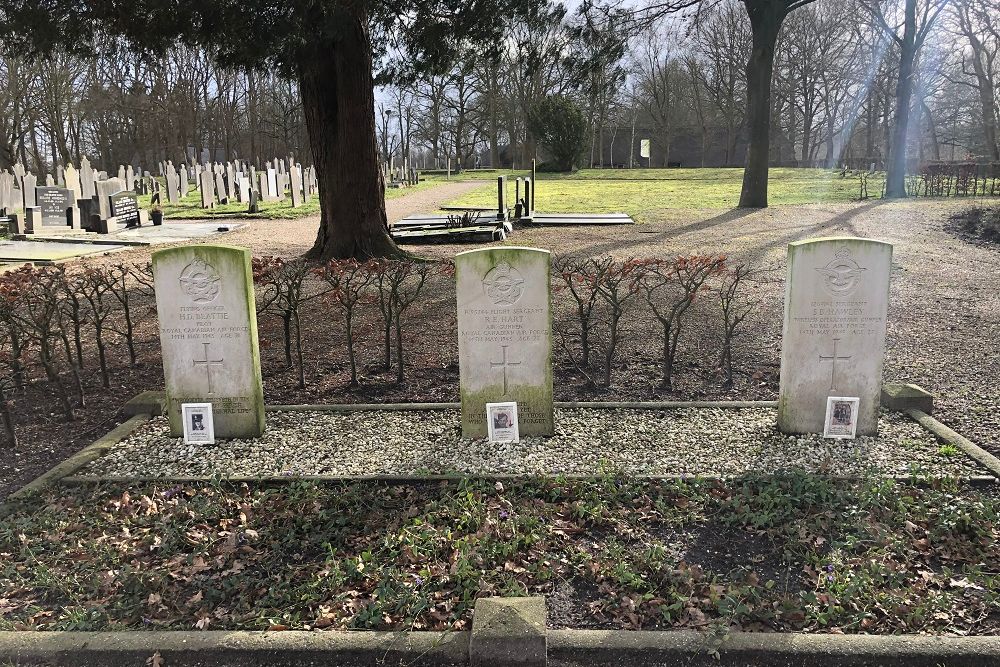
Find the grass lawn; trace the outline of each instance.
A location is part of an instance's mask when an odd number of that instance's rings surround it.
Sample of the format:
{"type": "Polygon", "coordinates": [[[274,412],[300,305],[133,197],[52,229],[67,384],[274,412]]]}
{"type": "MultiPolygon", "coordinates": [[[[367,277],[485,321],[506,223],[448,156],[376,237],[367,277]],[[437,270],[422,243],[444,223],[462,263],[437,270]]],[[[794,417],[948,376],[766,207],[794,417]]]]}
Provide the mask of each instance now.
{"type": "MultiPolygon", "coordinates": [[[[536,195],[536,209],[542,212],[627,212],[640,221],[659,210],[672,209],[733,208],[738,204],[743,174],[743,168],[708,168],[694,169],[582,170],[574,174],[538,174],[539,183],[536,195]]],[[[769,204],[784,205],[853,201],[859,197],[859,182],[856,176],[842,177],[839,171],[801,168],[771,168],[770,173],[769,204]]],[[[485,187],[448,203],[455,206],[494,206],[496,198],[495,187],[485,187]]],[[[870,179],[868,192],[878,195],[881,191],[881,174],[870,179]]],[[[508,180],[508,201],[514,203],[514,184],[508,180]]],[[[505,172],[510,178],[528,175],[528,172],[505,172]]],[[[491,181],[499,174],[491,174],[491,181]]]]}
{"type": "MultiPolygon", "coordinates": [[[[278,202],[260,202],[260,212],[256,214],[247,214],[247,203],[233,203],[222,205],[217,204],[214,209],[202,209],[200,194],[197,190],[189,190],[188,194],[176,204],[164,203],[162,207],[165,219],[208,219],[213,218],[278,219],[291,219],[311,216],[320,214],[320,205],[318,196],[311,196],[307,203],[297,208],[292,207],[290,197],[278,202]]],[[[435,180],[427,180],[414,187],[386,190],[385,199],[394,199],[416,191],[433,187],[443,181],[435,180]]],[[[149,208],[151,195],[139,195],[140,207],[149,208]]],[[[163,191],[165,197],[165,179],[161,179],[163,191]]]]}
{"type": "Polygon", "coordinates": [[[610,476],[589,481],[529,480],[503,485],[484,480],[404,486],[296,482],[268,487],[240,484],[104,486],[54,489],[29,503],[33,512],[0,520],[0,629],[97,630],[133,628],[283,629],[288,628],[467,629],[477,596],[546,594],[552,602],[549,622],[556,627],[639,628],[702,627],[876,633],[956,632],[964,634],[995,633],[1000,627],[1000,501],[993,495],[941,481],[933,487],[880,480],[847,482],[803,473],[728,481],[648,481],[610,476]]]}

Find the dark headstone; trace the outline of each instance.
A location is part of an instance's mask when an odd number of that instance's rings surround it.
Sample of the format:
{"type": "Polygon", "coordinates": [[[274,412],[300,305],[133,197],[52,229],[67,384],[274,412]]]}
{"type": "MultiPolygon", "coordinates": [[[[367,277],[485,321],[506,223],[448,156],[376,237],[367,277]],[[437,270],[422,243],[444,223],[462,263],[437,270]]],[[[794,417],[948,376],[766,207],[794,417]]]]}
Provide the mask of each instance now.
{"type": "Polygon", "coordinates": [[[124,225],[128,228],[135,227],[140,225],[139,209],[137,196],[134,191],[124,191],[110,196],[110,201],[111,213],[117,220],[118,224],[124,225]]]}
{"type": "Polygon", "coordinates": [[[69,225],[68,211],[76,205],[75,193],[71,189],[45,186],[36,188],[36,206],[40,209],[42,226],[65,226],[69,225]]]}

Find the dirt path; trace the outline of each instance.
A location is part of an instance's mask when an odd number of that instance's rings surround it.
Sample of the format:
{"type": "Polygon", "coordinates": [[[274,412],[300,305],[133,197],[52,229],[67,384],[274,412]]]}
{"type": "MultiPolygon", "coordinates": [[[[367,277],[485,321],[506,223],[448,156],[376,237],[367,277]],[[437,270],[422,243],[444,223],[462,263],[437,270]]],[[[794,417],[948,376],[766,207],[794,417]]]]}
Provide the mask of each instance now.
{"type": "MultiPolygon", "coordinates": [[[[212,220],[220,225],[230,223],[243,225],[240,229],[223,235],[190,240],[190,243],[218,243],[250,248],[254,255],[275,255],[283,257],[293,257],[302,255],[310,249],[315,241],[320,219],[319,214],[305,218],[288,220],[212,220]]],[[[488,186],[481,181],[462,181],[441,184],[427,189],[420,189],[386,201],[387,217],[390,223],[414,214],[432,212],[442,205],[472,190],[488,186]]],[[[103,261],[115,263],[140,261],[148,257],[153,250],[170,246],[162,245],[149,247],[140,247],[103,256],[87,256],[79,260],[91,264],[103,261]]],[[[206,222],[192,220],[184,222],[206,222]]]]}
{"type": "MultiPolygon", "coordinates": [[[[241,229],[219,238],[219,242],[250,248],[255,255],[299,256],[309,250],[315,241],[319,220],[319,215],[295,220],[254,220],[241,229]]],[[[427,189],[423,189],[386,201],[387,218],[392,223],[413,214],[432,212],[445,203],[470,191],[488,184],[473,181],[447,183],[427,189]]]]}

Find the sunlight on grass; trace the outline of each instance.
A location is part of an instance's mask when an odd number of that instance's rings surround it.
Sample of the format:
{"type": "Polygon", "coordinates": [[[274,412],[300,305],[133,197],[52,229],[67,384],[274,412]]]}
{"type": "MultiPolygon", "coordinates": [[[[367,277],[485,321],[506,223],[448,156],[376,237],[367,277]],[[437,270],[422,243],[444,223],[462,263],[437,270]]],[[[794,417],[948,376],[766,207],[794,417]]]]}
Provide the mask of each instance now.
{"type": "MultiPolygon", "coordinates": [[[[539,181],[536,196],[536,210],[543,212],[594,212],[598,213],[627,212],[640,221],[650,213],[665,209],[734,208],[739,200],[743,170],[734,168],[694,169],[582,170],[574,174],[538,174],[539,181]]],[[[768,201],[772,205],[787,205],[855,201],[859,195],[859,183],[855,176],[842,177],[839,171],[795,168],[772,168],[768,201]]],[[[485,186],[447,203],[451,206],[493,206],[496,198],[495,186],[485,186]]],[[[874,178],[868,182],[870,192],[878,194],[882,183],[874,178]]],[[[527,172],[498,172],[490,175],[492,179],[502,173],[511,177],[524,176],[527,172]]],[[[508,202],[514,202],[514,184],[508,179],[508,202]]]]}
{"type": "MultiPolygon", "coordinates": [[[[262,219],[294,219],[318,215],[320,211],[319,197],[311,195],[309,201],[298,208],[293,208],[290,197],[278,202],[259,202],[260,213],[247,214],[248,203],[235,202],[223,205],[217,203],[214,209],[202,209],[200,193],[196,190],[189,190],[187,195],[174,204],[165,203],[161,206],[165,219],[207,219],[211,218],[262,219]]],[[[385,199],[390,200],[402,197],[417,191],[431,188],[441,184],[444,180],[426,180],[413,187],[386,190],[385,199]]],[[[139,195],[140,206],[148,209],[150,205],[151,195],[139,195]]],[[[165,182],[161,186],[165,197],[165,182]]]]}

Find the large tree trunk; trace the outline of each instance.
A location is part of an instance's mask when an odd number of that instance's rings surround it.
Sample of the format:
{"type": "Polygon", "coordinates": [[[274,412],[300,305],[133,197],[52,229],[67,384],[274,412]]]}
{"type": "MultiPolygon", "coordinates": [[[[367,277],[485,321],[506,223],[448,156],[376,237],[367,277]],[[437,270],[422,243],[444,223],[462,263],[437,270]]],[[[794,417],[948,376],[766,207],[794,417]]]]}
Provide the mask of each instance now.
{"type": "Polygon", "coordinates": [[[907,143],[910,109],[914,78],[914,60],[918,46],[916,42],[916,0],[906,0],[904,24],[904,33],[900,46],[900,62],[897,82],[895,90],[895,107],[890,141],[888,149],[888,159],[885,198],[901,198],[907,196],[905,183],[907,143]]]}
{"type": "Polygon", "coordinates": [[[309,255],[317,259],[387,257],[401,254],[389,235],[384,200],[384,181],[379,165],[375,126],[371,43],[364,3],[345,3],[338,40],[304,54],[299,63],[299,78],[305,118],[320,190],[321,220],[316,241],[309,255]]]}
{"type": "Polygon", "coordinates": [[[768,174],[770,146],[771,83],[777,37],[786,12],[785,3],[781,0],[758,0],[745,2],[750,20],[753,34],[752,52],[747,65],[747,118],[749,142],[739,208],[762,208],[767,206],[768,174]]]}

